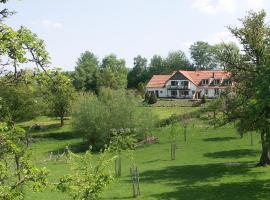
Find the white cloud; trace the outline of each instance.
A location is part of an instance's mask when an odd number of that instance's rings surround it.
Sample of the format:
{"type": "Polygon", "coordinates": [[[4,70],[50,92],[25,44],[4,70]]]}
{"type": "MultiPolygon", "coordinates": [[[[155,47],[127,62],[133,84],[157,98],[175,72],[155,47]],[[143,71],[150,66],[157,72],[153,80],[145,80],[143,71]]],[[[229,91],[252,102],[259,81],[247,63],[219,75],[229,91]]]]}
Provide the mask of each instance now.
{"type": "Polygon", "coordinates": [[[208,14],[214,14],[218,13],[223,12],[233,13],[236,9],[236,1],[234,0],[195,0],[193,4],[192,3],[192,7],[196,9],[201,12],[208,14]]]}
{"type": "Polygon", "coordinates": [[[49,28],[58,28],[56,29],[61,28],[63,27],[63,24],[59,22],[52,21],[47,19],[44,20],[43,21],[42,19],[41,24],[49,28]]]}

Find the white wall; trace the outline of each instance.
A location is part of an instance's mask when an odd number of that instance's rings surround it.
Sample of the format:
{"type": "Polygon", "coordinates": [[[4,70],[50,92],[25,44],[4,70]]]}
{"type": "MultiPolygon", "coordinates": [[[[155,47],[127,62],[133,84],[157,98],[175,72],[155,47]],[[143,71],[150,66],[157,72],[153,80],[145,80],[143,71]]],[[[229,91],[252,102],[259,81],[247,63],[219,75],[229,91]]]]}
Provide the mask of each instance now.
{"type": "Polygon", "coordinates": [[[167,88],[146,88],[146,92],[155,92],[157,89],[159,92],[159,97],[167,97],[167,88]]]}

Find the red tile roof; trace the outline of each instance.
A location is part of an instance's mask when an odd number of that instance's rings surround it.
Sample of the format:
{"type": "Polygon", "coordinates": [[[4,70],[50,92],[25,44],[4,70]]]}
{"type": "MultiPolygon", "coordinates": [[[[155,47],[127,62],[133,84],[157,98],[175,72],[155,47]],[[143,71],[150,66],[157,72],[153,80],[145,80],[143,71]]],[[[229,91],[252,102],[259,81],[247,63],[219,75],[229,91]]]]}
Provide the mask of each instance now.
{"type": "Polygon", "coordinates": [[[201,80],[206,79],[214,78],[215,79],[225,79],[229,78],[230,75],[231,74],[225,71],[180,71],[182,70],[178,71],[183,74],[185,76],[196,85],[199,85],[201,81],[201,80]]]}
{"type": "Polygon", "coordinates": [[[172,75],[154,75],[151,79],[146,86],[146,87],[151,88],[157,88],[164,87],[166,82],[169,80],[172,75]]]}
{"type": "MultiPolygon", "coordinates": [[[[179,72],[196,85],[199,85],[201,81],[201,80],[206,79],[214,78],[217,79],[224,79],[229,78],[230,75],[231,74],[225,71],[186,71],[180,70],[179,72]]],[[[169,75],[154,75],[151,79],[146,86],[148,88],[156,88],[165,87],[166,82],[176,73],[178,72],[176,71],[169,75]]]]}

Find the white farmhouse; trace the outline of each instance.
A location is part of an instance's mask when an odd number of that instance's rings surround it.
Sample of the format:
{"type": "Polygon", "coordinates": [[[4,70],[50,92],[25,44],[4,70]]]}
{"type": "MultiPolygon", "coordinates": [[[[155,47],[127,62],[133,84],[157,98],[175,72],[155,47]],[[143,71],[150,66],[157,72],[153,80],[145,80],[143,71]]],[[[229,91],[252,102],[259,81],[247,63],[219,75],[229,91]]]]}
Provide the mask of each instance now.
{"type": "Polygon", "coordinates": [[[183,71],[182,70],[173,72],[171,75],[154,75],[151,79],[146,86],[146,92],[154,92],[158,98],[177,98],[200,99],[204,95],[209,98],[214,98],[219,95],[221,91],[227,89],[225,88],[232,85],[230,78],[230,73],[223,71],[183,71]]]}

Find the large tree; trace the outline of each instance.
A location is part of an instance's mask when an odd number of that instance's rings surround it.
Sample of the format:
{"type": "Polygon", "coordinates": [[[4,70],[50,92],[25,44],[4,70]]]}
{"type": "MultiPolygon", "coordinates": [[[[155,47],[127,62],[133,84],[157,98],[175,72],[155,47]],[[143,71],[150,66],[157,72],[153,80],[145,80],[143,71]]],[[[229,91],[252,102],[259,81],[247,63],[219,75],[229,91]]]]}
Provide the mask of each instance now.
{"type": "Polygon", "coordinates": [[[180,50],[176,51],[173,51],[169,52],[165,60],[164,60],[167,71],[168,69],[167,73],[172,73],[172,71],[179,70],[191,70],[192,68],[190,63],[184,52],[180,50]]]}
{"type": "Polygon", "coordinates": [[[98,78],[98,87],[106,87],[114,89],[123,89],[127,87],[127,69],[126,67],[125,60],[116,58],[116,55],[111,54],[103,58],[100,70],[100,75],[98,78]]]}
{"type": "Polygon", "coordinates": [[[216,68],[217,67],[217,63],[215,62],[213,48],[209,43],[202,41],[198,41],[196,42],[190,46],[190,49],[191,57],[194,62],[196,68],[201,70],[212,69],[216,68]]]}
{"type": "Polygon", "coordinates": [[[147,59],[139,55],[138,56],[134,58],[134,66],[130,72],[129,70],[128,77],[128,87],[131,88],[137,88],[139,83],[142,82],[146,82],[147,78],[147,59]]]}
{"type": "Polygon", "coordinates": [[[227,96],[226,101],[225,114],[227,122],[235,121],[238,128],[241,132],[256,131],[260,134],[261,138],[262,152],[260,160],[258,164],[260,166],[270,165],[270,89],[270,38],[270,27],[265,21],[266,13],[262,11],[257,13],[253,12],[249,12],[245,18],[241,19],[242,25],[241,27],[231,27],[229,28],[232,34],[238,39],[242,46],[243,50],[242,54],[236,53],[232,48],[228,47],[226,51],[223,52],[222,59],[225,64],[226,62],[226,69],[231,72],[231,77],[235,84],[232,91],[227,96]]]}
{"type": "Polygon", "coordinates": [[[158,74],[165,74],[168,70],[166,68],[164,60],[160,55],[154,55],[151,59],[149,65],[149,70],[148,68],[149,74],[148,78],[150,78],[153,76],[151,75],[158,74]]]}
{"type": "Polygon", "coordinates": [[[97,88],[97,78],[99,71],[99,63],[97,57],[92,53],[88,51],[85,51],[87,52],[82,53],[78,60],[76,64],[74,76],[74,85],[76,89],[81,90],[85,90],[89,91],[90,90],[95,91],[97,88]]]}

